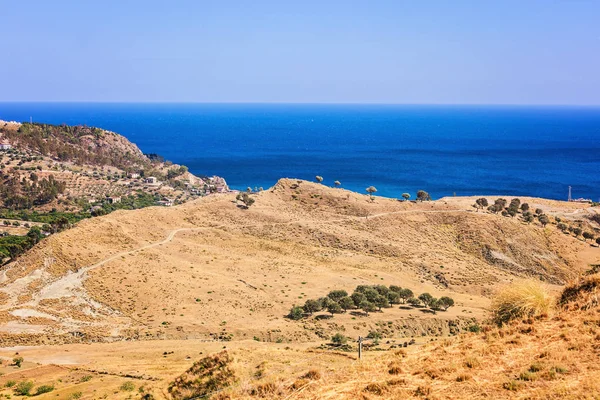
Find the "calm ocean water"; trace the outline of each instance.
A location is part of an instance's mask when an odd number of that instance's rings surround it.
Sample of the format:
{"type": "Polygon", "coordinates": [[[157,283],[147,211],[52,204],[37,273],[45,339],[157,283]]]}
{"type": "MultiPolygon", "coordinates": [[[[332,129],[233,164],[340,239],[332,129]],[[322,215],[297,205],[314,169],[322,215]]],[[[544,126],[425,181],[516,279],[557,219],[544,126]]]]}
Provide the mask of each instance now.
{"type": "Polygon", "coordinates": [[[174,162],[187,165],[194,174],[224,176],[231,187],[243,189],[249,186],[271,187],[281,176],[313,180],[315,175],[323,175],[325,184],[333,185],[334,180],[340,180],[343,187],[361,192],[368,186],[375,185],[379,195],[398,197],[404,192],[416,193],[420,188],[429,191],[434,198],[450,195],[477,195],[482,194],[527,195],[566,200],[569,185],[573,186],[573,196],[600,199],[600,108],[542,107],[345,105],[153,104],[37,103],[0,103],[0,119],[51,123],[85,124],[115,131],[127,137],[147,153],[157,153],[174,162]]]}

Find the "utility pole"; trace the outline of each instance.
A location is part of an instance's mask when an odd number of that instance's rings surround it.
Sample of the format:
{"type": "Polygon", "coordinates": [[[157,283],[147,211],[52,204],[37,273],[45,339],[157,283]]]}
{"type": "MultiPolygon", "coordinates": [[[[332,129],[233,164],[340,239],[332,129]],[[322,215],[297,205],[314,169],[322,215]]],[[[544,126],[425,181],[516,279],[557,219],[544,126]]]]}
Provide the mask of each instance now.
{"type": "Polygon", "coordinates": [[[358,338],[358,359],[361,360],[362,356],[362,345],[363,339],[360,335],[358,338]]]}
{"type": "Polygon", "coordinates": [[[570,186],[567,188],[569,189],[568,196],[568,201],[571,202],[572,200],[572,187],[570,186]]]}

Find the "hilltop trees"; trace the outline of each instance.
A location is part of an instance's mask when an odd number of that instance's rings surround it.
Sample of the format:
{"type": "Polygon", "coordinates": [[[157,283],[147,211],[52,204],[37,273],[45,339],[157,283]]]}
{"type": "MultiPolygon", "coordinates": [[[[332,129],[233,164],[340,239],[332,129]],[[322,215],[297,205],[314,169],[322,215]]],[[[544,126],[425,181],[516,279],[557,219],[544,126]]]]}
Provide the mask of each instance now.
{"type": "Polygon", "coordinates": [[[423,190],[419,190],[417,193],[417,200],[420,201],[430,201],[431,199],[431,197],[428,192],[427,192],[423,190]]]}
{"type": "Polygon", "coordinates": [[[475,207],[477,211],[486,207],[488,207],[488,200],[485,198],[478,198],[473,206],[474,207],[475,207]]]}
{"type": "Polygon", "coordinates": [[[403,192],[402,197],[404,200],[404,201],[408,201],[410,199],[411,195],[408,193],[404,193],[403,192]]]}
{"type": "Polygon", "coordinates": [[[368,192],[371,199],[372,201],[373,197],[373,193],[377,192],[377,190],[374,186],[370,186],[365,190],[368,192]]]}
{"type": "Polygon", "coordinates": [[[339,187],[341,186],[341,182],[338,180],[334,181],[334,183],[335,187],[339,187]]]}
{"type": "Polygon", "coordinates": [[[594,239],[594,235],[592,233],[585,231],[584,231],[582,235],[583,235],[584,240],[590,239],[594,239]]]}
{"type": "Polygon", "coordinates": [[[322,176],[318,176],[318,174],[315,178],[315,179],[318,183],[322,183],[323,182],[323,178],[322,176]]]}

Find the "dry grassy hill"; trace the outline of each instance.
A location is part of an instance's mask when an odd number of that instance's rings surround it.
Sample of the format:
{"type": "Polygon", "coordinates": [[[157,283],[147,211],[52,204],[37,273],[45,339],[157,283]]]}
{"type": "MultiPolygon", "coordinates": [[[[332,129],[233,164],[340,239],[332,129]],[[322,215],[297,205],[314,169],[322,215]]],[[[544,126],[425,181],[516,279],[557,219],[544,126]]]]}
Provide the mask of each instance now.
{"type": "MultiPolygon", "coordinates": [[[[449,339],[485,318],[491,295],[503,285],[530,277],[547,283],[552,292],[599,261],[600,249],[559,229],[553,223],[543,226],[472,209],[475,198],[447,198],[431,202],[414,203],[361,195],[308,182],[282,178],[272,189],[252,195],[257,201],[248,210],[239,206],[233,194],[213,195],[172,208],[153,207],[134,211],[123,211],[81,222],[74,228],[52,236],[0,271],[0,354],[10,360],[18,352],[25,360],[23,369],[4,363],[0,385],[11,379],[53,383],[65,397],[81,393],[86,398],[131,398],[130,385],[157,398],[171,398],[166,387],[201,357],[227,349],[229,353],[202,362],[226,374],[233,368],[235,385],[226,396],[318,398],[396,397],[402,395],[449,398],[458,389],[476,395],[483,380],[505,397],[513,394],[501,387],[516,367],[508,350],[538,352],[539,339],[554,347],[556,328],[567,329],[568,322],[557,320],[543,329],[544,337],[526,336],[520,330],[486,332],[482,339],[449,339]],[[446,312],[431,313],[419,308],[396,306],[366,316],[348,312],[327,319],[325,311],[295,322],[284,317],[292,305],[323,296],[335,288],[350,291],[360,284],[400,285],[419,293],[453,296],[457,304],[446,312]],[[335,332],[353,338],[376,331],[385,339],[357,365],[354,353],[330,351],[324,345],[335,332]],[[469,356],[497,369],[509,368],[511,372],[490,381],[485,368],[472,373],[464,364],[469,356]],[[403,377],[387,373],[399,361],[403,377]],[[485,358],[488,353],[504,357],[499,365],[497,357],[485,358]],[[310,368],[319,372],[301,378],[310,368]],[[502,336],[517,337],[509,344],[502,336]],[[412,338],[416,345],[401,347],[412,338]],[[6,347],[35,344],[39,347],[6,347]],[[424,345],[435,339],[432,349],[424,345]]],[[[573,224],[598,211],[583,204],[521,198],[533,207],[573,224]]],[[[551,362],[573,371],[566,361],[554,358],[551,362]]],[[[548,373],[554,365],[544,365],[548,373]]]]}
{"type": "MultiPolygon", "coordinates": [[[[341,329],[358,334],[374,328],[376,323],[391,320],[400,321],[389,329],[398,336],[435,332],[448,333],[448,321],[482,316],[482,311],[495,287],[522,277],[533,277],[558,285],[586,270],[596,248],[556,229],[474,210],[462,198],[416,203],[369,197],[308,182],[283,179],[270,190],[255,195],[256,202],[249,210],[238,207],[233,194],[213,196],[172,208],[151,208],[130,212],[120,212],[80,223],[77,227],[49,238],[16,262],[2,269],[0,276],[0,313],[3,323],[0,330],[12,340],[69,341],[114,338],[207,338],[232,334],[235,339],[257,338],[275,341],[316,340],[341,329]],[[415,293],[430,292],[435,296],[452,295],[458,305],[446,313],[431,314],[394,308],[365,319],[346,314],[330,319],[311,319],[298,323],[284,318],[292,305],[323,296],[333,289],[353,290],[359,284],[393,284],[412,289],[415,293]]],[[[546,202],[538,206],[582,213],[584,207],[546,202]]]]}

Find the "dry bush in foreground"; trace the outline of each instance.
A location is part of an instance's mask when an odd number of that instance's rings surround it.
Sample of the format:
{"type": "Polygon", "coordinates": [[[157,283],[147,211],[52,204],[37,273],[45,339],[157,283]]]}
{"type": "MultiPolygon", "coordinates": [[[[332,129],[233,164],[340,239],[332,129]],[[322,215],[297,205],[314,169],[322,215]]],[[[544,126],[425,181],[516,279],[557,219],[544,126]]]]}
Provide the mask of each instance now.
{"type": "Polygon", "coordinates": [[[552,300],[545,286],[541,283],[536,281],[530,280],[507,286],[498,293],[492,302],[491,309],[493,321],[499,325],[506,323],[512,320],[520,318],[539,317],[547,315],[551,308],[552,300]]]}
{"type": "Polygon", "coordinates": [[[174,399],[179,400],[183,400],[208,396],[212,393],[224,388],[231,386],[236,380],[236,376],[231,366],[233,361],[226,350],[222,352],[206,357],[195,363],[183,374],[177,378],[170,384],[168,390],[174,399]]]}
{"type": "Polygon", "coordinates": [[[600,275],[591,275],[583,278],[576,282],[572,282],[565,287],[558,301],[559,305],[568,310],[578,310],[576,309],[586,310],[598,306],[600,303],[600,275]]]}

